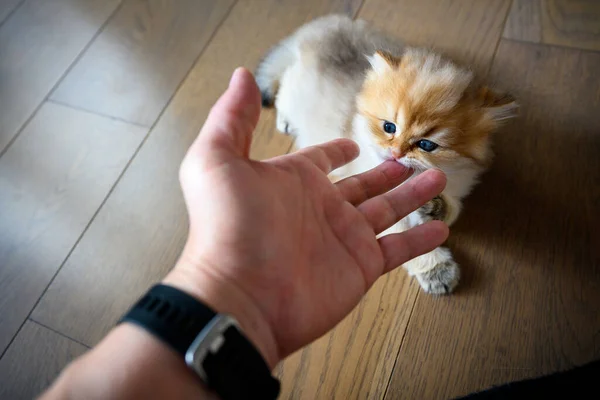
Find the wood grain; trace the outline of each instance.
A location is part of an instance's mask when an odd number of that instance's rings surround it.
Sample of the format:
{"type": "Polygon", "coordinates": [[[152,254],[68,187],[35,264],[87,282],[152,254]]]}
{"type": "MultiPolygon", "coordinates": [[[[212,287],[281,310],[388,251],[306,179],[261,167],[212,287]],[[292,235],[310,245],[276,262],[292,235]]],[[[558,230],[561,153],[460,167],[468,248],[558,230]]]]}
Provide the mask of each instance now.
{"type": "Polygon", "coordinates": [[[68,74],[51,96],[53,100],[104,115],[115,117],[148,127],[152,125],[232,5],[234,0],[180,0],[176,1],[154,0],[127,0],[124,5],[115,15],[100,35],[68,74]]]}
{"type": "Polygon", "coordinates": [[[0,73],[2,80],[0,87],[0,154],[6,146],[55,85],[105,21],[119,4],[119,0],[26,0],[0,27],[0,73]]]}
{"type": "MultiPolygon", "coordinates": [[[[212,105],[227,86],[231,74],[236,66],[243,65],[254,68],[275,38],[281,37],[303,22],[332,11],[343,12],[349,5],[355,9],[359,4],[355,2],[339,1],[252,0],[240,2],[236,4],[176,94],[132,163],[34,312],[34,319],[89,345],[95,344],[111,327],[136,298],[154,282],[162,278],[176,261],[187,234],[187,218],[178,183],[178,168],[184,154],[201,127],[212,105]]],[[[291,143],[286,139],[276,142],[281,146],[258,151],[265,155],[286,153],[291,143]]],[[[256,141],[267,131],[272,134],[273,127],[262,125],[257,132],[256,141]]],[[[264,117],[263,124],[271,117],[264,117]]]]}
{"type": "Polygon", "coordinates": [[[0,353],[2,353],[29,313],[90,220],[146,133],[144,129],[49,103],[44,105],[25,128],[20,136],[0,159],[0,294],[0,353]]]}
{"type": "Polygon", "coordinates": [[[600,357],[600,238],[597,206],[600,202],[600,119],[596,116],[600,105],[600,83],[596,77],[600,67],[600,54],[502,40],[492,72],[493,78],[510,89],[522,104],[522,116],[496,136],[497,161],[467,202],[465,212],[453,230],[451,244],[458,261],[463,265],[464,278],[462,288],[455,297],[437,298],[419,295],[386,398],[450,398],[502,382],[544,374],[582,364],[600,357]]]}
{"type": "Polygon", "coordinates": [[[536,43],[541,43],[542,39],[541,4],[539,0],[513,0],[512,4],[505,26],[503,36],[505,38],[531,42],[536,43]]]}
{"type": "Polygon", "coordinates": [[[489,1],[469,0],[458,1],[450,0],[401,0],[397,1],[383,0],[368,0],[361,10],[360,17],[372,22],[380,28],[400,38],[410,45],[431,47],[467,64],[471,64],[481,72],[486,72],[503,29],[504,21],[509,9],[510,0],[493,0],[489,1]]]}
{"type": "Polygon", "coordinates": [[[286,359],[277,372],[283,384],[282,399],[371,399],[382,398],[388,383],[395,358],[407,325],[415,298],[419,290],[418,284],[410,279],[404,271],[397,270],[380,279],[373,287],[355,310],[332,331],[314,343],[286,359]]]}
{"type": "Polygon", "coordinates": [[[13,400],[28,399],[34,398],[50,385],[68,363],[84,353],[88,348],[31,321],[27,321],[6,353],[0,361],[0,398],[13,400]]]}
{"type": "Polygon", "coordinates": [[[593,0],[514,0],[505,29],[504,37],[517,40],[571,47],[592,50],[600,51],[600,2],[593,0]]]}
{"type": "Polygon", "coordinates": [[[3,0],[0,4],[0,24],[2,24],[7,17],[19,6],[19,4],[23,2],[22,0],[3,0]]]}

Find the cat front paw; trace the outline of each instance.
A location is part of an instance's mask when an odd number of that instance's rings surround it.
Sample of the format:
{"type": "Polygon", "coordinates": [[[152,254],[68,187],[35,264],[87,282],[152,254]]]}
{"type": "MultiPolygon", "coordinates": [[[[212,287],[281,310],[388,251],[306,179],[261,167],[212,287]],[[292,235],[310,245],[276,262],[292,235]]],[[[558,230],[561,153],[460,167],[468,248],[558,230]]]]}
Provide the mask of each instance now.
{"type": "Polygon", "coordinates": [[[437,264],[434,268],[427,272],[419,274],[416,274],[416,278],[425,292],[438,295],[441,294],[450,294],[456,287],[460,278],[460,269],[458,264],[452,260],[447,260],[437,264]]]}
{"type": "Polygon", "coordinates": [[[444,221],[447,215],[447,211],[448,209],[446,201],[440,196],[436,196],[431,200],[418,209],[418,211],[422,219],[425,221],[437,220],[444,221]]]}

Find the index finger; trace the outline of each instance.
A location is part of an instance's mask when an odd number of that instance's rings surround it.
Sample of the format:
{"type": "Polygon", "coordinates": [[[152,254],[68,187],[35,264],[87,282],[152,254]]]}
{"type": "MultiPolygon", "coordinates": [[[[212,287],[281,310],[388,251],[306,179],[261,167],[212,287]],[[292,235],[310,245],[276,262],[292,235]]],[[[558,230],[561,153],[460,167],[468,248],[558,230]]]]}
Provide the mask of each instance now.
{"type": "Polygon", "coordinates": [[[359,153],[359,149],[357,144],[351,140],[347,139],[336,139],[325,143],[305,148],[293,154],[293,156],[302,156],[307,158],[322,171],[326,174],[349,163],[358,157],[359,153]]]}
{"type": "Polygon", "coordinates": [[[386,192],[394,188],[409,178],[413,171],[410,169],[394,161],[387,161],[370,170],[357,175],[351,176],[336,183],[338,189],[346,200],[354,205],[358,205],[371,198],[386,192]]]}

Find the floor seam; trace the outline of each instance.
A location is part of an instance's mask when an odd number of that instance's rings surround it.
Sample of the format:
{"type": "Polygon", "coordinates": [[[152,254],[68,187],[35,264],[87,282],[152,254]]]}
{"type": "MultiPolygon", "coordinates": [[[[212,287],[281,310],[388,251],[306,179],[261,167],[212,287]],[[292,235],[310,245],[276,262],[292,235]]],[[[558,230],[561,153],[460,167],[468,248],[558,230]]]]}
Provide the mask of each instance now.
{"type": "MultiPolygon", "coordinates": [[[[391,372],[382,397],[381,399],[384,400],[386,399],[394,373],[398,360],[399,356],[401,352],[409,329],[412,320],[412,316],[419,296],[421,292],[420,288],[416,288],[417,292],[414,298],[407,321],[406,327],[402,335],[402,338],[395,357],[391,372]]],[[[410,284],[414,285],[415,279],[410,284]]]]}
{"type": "Polygon", "coordinates": [[[576,51],[580,51],[586,53],[596,54],[600,54],[600,50],[587,49],[583,48],[575,47],[564,45],[550,43],[534,42],[525,40],[503,37],[501,37],[501,41],[503,40],[523,44],[534,46],[538,46],[576,51]]]}
{"type": "Polygon", "coordinates": [[[124,0],[122,0],[99,28],[89,41],[77,55],[72,62],[54,84],[35,108],[30,115],[17,130],[13,137],[7,142],[4,148],[0,150],[0,157],[2,157],[12,146],[20,136],[25,129],[37,114],[45,102],[48,101],[54,91],[62,82],[67,75],[74,67],[95,41],[104,30],[110,21],[122,7],[124,3],[124,0]]]}
{"type": "MultiPolygon", "coordinates": [[[[29,319],[64,266],[85,235],[97,216],[104,206],[116,188],[141,149],[146,142],[158,122],[181,87],[213,39],[216,34],[220,29],[224,22],[230,15],[231,11],[239,1],[235,0],[230,7],[214,30],[204,46],[201,50],[189,69],[170,97],[150,128],[146,128],[148,131],[135,150],[123,169],[94,213],[69,251],[54,274],[51,278],[17,331],[0,354],[0,361],[11,346],[24,325],[29,319]]],[[[116,12],[124,5],[123,1],[115,10],[99,30],[94,37],[81,53],[83,54],[106,26],[109,20],[113,18],[116,12]]],[[[37,112],[41,106],[49,97],[54,89],[49,92],[49,93],[29,119],[23,126],[20,131],[22,131],[29,121],[37,112]]],[[[0,155],[0,158],[9,146],[16,138],[15,136],[0,155]]],[[[55,86],[56,87],[68,72],[67,71],[55,86]]],[[[74,63],[78,61],[80,57],[77,58],[74,63]]]]}
{"type": "Polygon", "coordinates": [[[367,0],[362,0],[360,4],[357,9],[352,18],[355,19],[359,16],[361,11],[367,0]]]}
{"type": "MultiPolygon", "coordinates": [[[[56,87],[61,83],[64,78],[97,38],[120,9],[124,3],[122,0],[116,8],[107,18],[94,35],[69,66],[35,109],[32,113],[22,125],[17,132],[0,152],[1,158],[11,147],[31,121],[37,114],[43,105],[49,98],[56,87]]],[[[53,275],[46,286],[13,336],[4,349],[0,353],[0,360],[2,359],[31,315],[54,280],[72,253],[91,223],[91,219],[84,228],[82,233],[77,239],[65,258],[60,264],[57,270],[53,275]]],[[[97,213],[97,210],[92,217],[93,219],[97,213]]],[[[105,200],[105,198],[100,206],[101,207],[105,200]]]]}
{"type": "Polygon", "coordinates": [[[505,16],[501,26],[501,30],[498,38],[494,47],[494,50],[488,66],[487,66],[484,77],[487,78],[492,70],[496,57],[498,50],[503,39],[504,32],[506,28],[506,24],[510,15],[513,5],[513,0],[511,0],[509,5],[505,16]]]}
{"type": "Polygon", "coordinates": [[[27,0],[21,0],[5,17],[0,23],[0,28],[16,13],[18,9],[20,9],[25,2],[27,0]]]}
{"type": "Polygon", "coordinates": [[[57,330],[37,321],[32,318],[28,318],[27,320],[40,326],[48,330],[61,336],[89,349],[92,347],[88,345],[63,333],[57,330]]]}
{"type": "Polygon", "coordinates": [[[43,102],[45,103],[49,103],[72,109],[78,111],[97,116],[138,127],[148,130],[150,129],[152,125],[146,125],[136,122],[128,120],[122,118],[87,109],[79,106],[77,106],[53,99],[49,98],[43,102]]]}

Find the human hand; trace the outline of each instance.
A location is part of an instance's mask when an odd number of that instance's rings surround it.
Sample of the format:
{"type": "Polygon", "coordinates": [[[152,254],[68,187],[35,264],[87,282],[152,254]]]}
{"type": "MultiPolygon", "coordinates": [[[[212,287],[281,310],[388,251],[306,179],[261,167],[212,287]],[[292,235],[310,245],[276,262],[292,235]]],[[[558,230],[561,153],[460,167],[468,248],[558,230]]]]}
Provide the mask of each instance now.
{"type": "Polygon", "coordinates": [[[260,115],[260,94],[251,74],[246,69],[237,69],[228,89],[212,109],[200,134],[189,150],[181,166],[180,179],[190,218],[189,237],[178,263],[164,281],[197,297],[218,311],[231,314],[238,320],[244,332],[259,349],[271,367],[289,354],[327,332],[354,308],[362,297],[380,276],[407,261],[440,245],[448,235],[448,228],[438,220],[407,231],[377,239],[376,235],[441,192],[446,182],[442,172],[431,170],[388,192],[410,176],[411,171],[391,160],[372,170],[334,184],[327,177],[328,173],[354,159],[358,154],[358,147],[350,140],[338,140],[265,161],[253,161],[248,158],[252,135],[260,115]]]}

